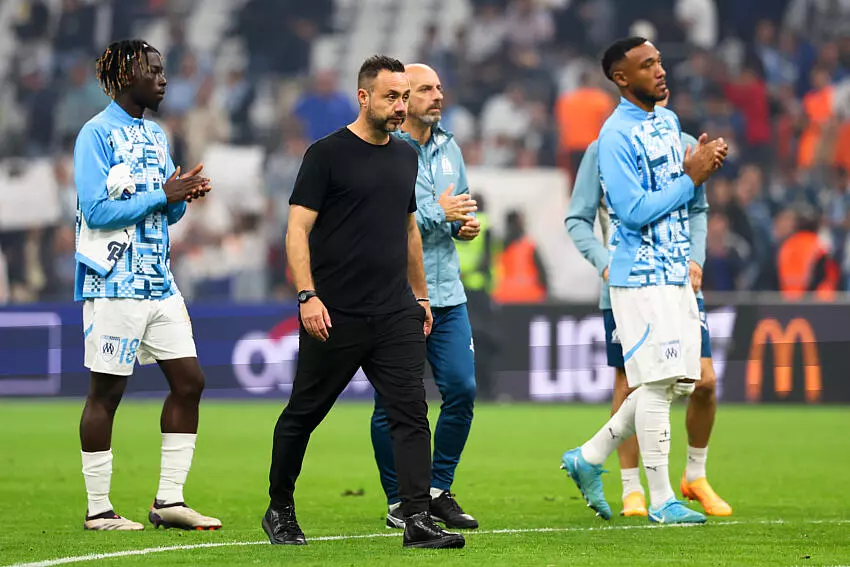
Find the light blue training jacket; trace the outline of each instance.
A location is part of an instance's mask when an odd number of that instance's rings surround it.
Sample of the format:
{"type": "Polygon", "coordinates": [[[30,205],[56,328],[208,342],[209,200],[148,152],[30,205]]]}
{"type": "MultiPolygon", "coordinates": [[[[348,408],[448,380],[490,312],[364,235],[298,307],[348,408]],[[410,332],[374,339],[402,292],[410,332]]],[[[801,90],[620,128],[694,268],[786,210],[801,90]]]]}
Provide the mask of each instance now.
{"type": "Polygon", "coordinates": [[[622,97],[621,102],[602,127],[598,139],[599,173],[611,220],[611,232],[608,244],[610,255],[609,283],[612,287],[685,286],[689,281],[690,240],[687,203],[693,199],[696,187],[690,177],[685,174],[680,124],[674,112],[662,107],[655,107],[649,113],[622,97]]]}
{"type": "Polygon", "coordinates": [[[453,238],[457,236],[461,223],[447,223],[443,208],[438,204],[439,196],[454,183],[453,195],[457,195],[469,192],[465,166],[461,151],[452,134],[436,124],[432,129],[432,134],[428,142],[422,146],[406,132],[395,133],[399,138],[408,142],[418,153],[419,165],[416,187],[417,210],[415,215],[422,238],[424,265],[431,306],[436,308],[457,306],[466,302],[467,298],[461,281],[459,260],[453,238]]]}
{"type": "MultiPolygon", "coordinates": [[[[594,223],[598,213],[602,230],[604,242],[608,242],[610,227],[607,207],[604,201],[598,166],[598,142],[594,141],[586,150],[578,170],[565,223],[568,233],[582,256],[596,268],[600,276],[609,265],[609,252],[606,246],[598,240],[594,232],[594,223]]],[[[696,191],[693,199],[688,203],[690,230],[690,250],[691,260],[702,266],[705,260],[708,205],[704,186],[700,186],[696,191]]],[[[599,304],[600,309],[606,310],[611,309],[609,288],[608,283],[603,280],[599,304]]],[[[684,145],[694,147],[698,140],[686,133],[682,133],[681,137],[684,145]]],[[[701,289],[696,297],[703,298],[701,289]]]]}
{"type": "Polygon", "coordinates": [[[163,184],[175,171],[165,134],[156,122],[130,116],[114,101],[86,123],[76,138],[74,153],[75,182],[78,200],[76,231],[79,236],[82,218],[91,229],[115,229],[134,226],[134,239],[110,273],[102,276],[78,260],[76,268],[75,301],[96,298],[163,299],[177,292],[170,268],[170,246],[168,226],[179,221],[186,211],[186,202],[168,203],[163,184]],[[106,182],[110,169],[120,163],[128,165],[135,179],[135,194],[116,200],[109,200],[106,182]]]}

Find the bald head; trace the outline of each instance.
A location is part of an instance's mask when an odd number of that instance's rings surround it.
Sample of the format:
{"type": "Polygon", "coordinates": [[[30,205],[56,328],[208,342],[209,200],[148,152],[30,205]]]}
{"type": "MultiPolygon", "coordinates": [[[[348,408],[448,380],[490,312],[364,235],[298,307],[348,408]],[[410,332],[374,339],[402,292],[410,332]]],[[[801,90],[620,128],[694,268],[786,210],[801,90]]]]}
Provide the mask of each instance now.
{"type": "Polygon", "coordinates": [[[427,126],[435,124],[440,121],[443,96],[441,82],[435,70],[424,64],[417,63],[405,65],[405,72],[410,80],[411,92],[408,108],[408,119],[418,121],[427,126]]]}
{"type": "Polygon", "coordinates": [[[409,77],[411,81],[417,80],[416,81],[428,79],[428,78],[433,79],[439,82],[439,79],[435,70],[427,65],[419,63],[405,65],[405,72],[409,77]]]}

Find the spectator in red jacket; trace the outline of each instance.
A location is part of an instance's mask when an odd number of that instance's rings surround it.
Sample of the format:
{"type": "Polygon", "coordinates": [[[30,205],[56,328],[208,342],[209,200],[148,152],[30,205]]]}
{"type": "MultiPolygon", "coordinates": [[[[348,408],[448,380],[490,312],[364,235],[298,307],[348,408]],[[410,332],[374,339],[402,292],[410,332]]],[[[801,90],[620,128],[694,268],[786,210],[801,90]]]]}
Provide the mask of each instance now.
{"type": "Polygon", "coordinates": [[[744,118],[744,140],[750,159],[764,165],[769,164],[771,157],[771,141],[772,137],[767,87],[764,81],[752,67],[746,66],[735,81],[725,84],[724,90],[726,96],[744,118]]]}

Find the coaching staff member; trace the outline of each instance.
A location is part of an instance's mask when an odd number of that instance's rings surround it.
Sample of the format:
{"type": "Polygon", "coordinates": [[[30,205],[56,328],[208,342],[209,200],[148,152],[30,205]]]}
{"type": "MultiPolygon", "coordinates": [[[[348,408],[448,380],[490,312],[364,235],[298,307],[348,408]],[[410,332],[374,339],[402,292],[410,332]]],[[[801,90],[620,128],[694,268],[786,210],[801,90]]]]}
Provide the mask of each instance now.
{"type": "Polygon", "coordinates": [[[426,355],[425,339],[432,323],[424,271],[421,239],[414,214],[416,210],[415,187],[418,169],[417,153],[405,142],[389,136],[405,122],[410,86],[402,62],[376,55],[363,63],[358,76],[359,115],[355,122],[314,143],[305,154],[290,201],[291,208],[285,245],[300,304],[299,358],[291,396],[275,427],[269,490],[271,502],[261,524],[273,544],[305,545],[306,539],[296,520],[293,493],[309,439],[360,366],[384,401],[389,419],[405,521],[404,547],[459,548],[465,544],[462,535],[446,532],[436,525],[429,515],[430,436],[423,378],[426,355]]]}

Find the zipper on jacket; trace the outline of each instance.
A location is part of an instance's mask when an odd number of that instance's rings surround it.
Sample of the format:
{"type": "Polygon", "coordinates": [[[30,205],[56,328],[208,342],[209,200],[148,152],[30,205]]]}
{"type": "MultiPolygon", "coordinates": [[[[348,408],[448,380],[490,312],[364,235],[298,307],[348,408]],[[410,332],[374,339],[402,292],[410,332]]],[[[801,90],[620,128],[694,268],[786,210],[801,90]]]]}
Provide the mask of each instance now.
{"type": "MultiPolygon", "coordinates": [[[[439,246],[435,246],[436,266],[434,298],[431,298],[433,302],[439,303],[440,287],[440,281],[441,259],[439,246]]],[[[441,208],[438,200],[436,186],[436,176],[432,167],[432,157],[426,153],[426,163],[430,174],[432,186],[432,194],[434,198],[436,206],[441,208]]],[[[426,148],[422,149],[427,152],[426,148]]],[[[437,232],[439,233],[439,228],[437,232]]]]}

